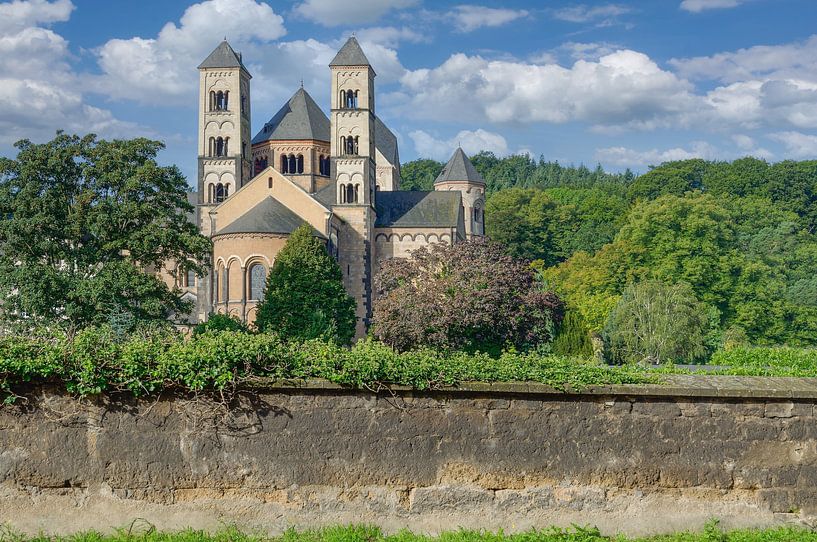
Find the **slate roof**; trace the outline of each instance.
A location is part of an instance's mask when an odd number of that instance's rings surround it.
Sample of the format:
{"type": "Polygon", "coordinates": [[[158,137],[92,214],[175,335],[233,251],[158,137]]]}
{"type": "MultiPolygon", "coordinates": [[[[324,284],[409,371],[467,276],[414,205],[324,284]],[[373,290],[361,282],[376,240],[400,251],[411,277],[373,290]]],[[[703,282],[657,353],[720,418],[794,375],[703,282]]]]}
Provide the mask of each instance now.
{"type": "Polygon", "coordinates": [[[457,148],[452,157],[444,167],[435,181],[435,184],[452,181],[467,181],[484,185],[485,181],[473,165],[461,148],[457,148]]]}
{"type": "Polygon", "coordinates": [[[335,204],[336,196],[336,186],[334,182],[312,194],[313,198],[323,205],[325,207],[329,209],[335,204]]]}
{"type": "Polygon", "coordinates": [[[461,193],[457,191],[378,191],[376,195],[376,207],[377,219],[374,227],[414,228],[419,227],[442,228],[456,228],[460,222],[461,202],[461,193]]]}
{"type": "Polygon", "coordinates": [[[270,119],[252,140],[252,144],[273,140],[311,140],[330,141],[330,123],[329,119],[314,100],[303,88],[299,88],[286,104],[270,119]]]}
{"type": "Polygon", "coordinates": [[[349,38],[330,63],[329,66],[371,66],[361,47],[356,38],[353,36],[349,38]]]}
{"type": "Polygon", "coordinates": [[[242,62],[240,54],[236,53],[226,40],[223,40],[198,67],[199,69],[208,68],[245,68],[242,62]]]}
{"type": "MultiPolygon", "coordinates": [[[[219,230],[215,235],[247,233],[265,233],[290,234],[305,221],[273,197],[269,196],[226,227],[219,230]]],[[[314,236],[325,238],[323,234],[313,229],[314,236]]]]}
{"type": "Polygon", "coordinates": [[[375,117],[375,143],[376,147],[392,165],[399,166],[398,143],[396,137],[382,121],[377,117],[375,117]]]}

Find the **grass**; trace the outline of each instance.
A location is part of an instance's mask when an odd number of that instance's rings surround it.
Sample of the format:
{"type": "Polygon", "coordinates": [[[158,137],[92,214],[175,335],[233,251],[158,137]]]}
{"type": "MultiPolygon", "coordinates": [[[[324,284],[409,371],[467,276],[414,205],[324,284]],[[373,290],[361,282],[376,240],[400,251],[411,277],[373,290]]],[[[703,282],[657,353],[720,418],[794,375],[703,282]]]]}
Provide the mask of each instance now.
{"type": "Polygon", "coordinates": [[[603,536],[596,528],[574,527],[566,529],[553,527],[514,534],[463,530],[446,532],[436,536],[424,536],[405,531],[386,536],[378,527],[361,525],[330,527],[317,530],[298,531],[290,530],[278,537],[266,537],[245,532],[233,526],[214,533],[192,530],[168,533],[157,532],[147,524],[120,530],[111,535],[103,535],[94,531],[63,537],[26,537],[7,529],[0,532],[0,542],[329,542],[806,542],[817,541],[817,533],[796,527],[783,527],[761,530],[744,530],[722,531],[713,520],[700,532],[689,532],[640,538],[630,538],[619,535],[611,537],[603,536]]]}

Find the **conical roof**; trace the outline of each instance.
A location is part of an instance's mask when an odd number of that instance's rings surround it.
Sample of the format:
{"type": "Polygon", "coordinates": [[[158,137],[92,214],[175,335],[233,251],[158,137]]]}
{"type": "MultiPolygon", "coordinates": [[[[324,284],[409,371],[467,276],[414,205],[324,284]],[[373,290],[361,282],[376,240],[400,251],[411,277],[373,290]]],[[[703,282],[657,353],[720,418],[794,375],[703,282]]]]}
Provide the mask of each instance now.
{"type": "Polygon", "coordinates": [[[336,55],[329,65],[332,66],[371,66],[356,38],[352,35],[346,42],[336,55]]]}
{"type": "Polygon", "coordinates": [[[273,140],[309,140],[330,141],[330,121],[311,96],[301,87],[290,99],[263,127],[252,140],[252,144],[273,140]]]}
{"type": "Polygon", "coordinates": [[[244,68],[240,55],[235,52],[228,42],[225,40],[220,43],[198,67],[199,69],[208,68],[244,68]]]}
{"type": "Polygon", "coordinates": [[[484,185],[485,181],[473,165],[460,146],[458,147],[435,181],[435,184],[447,182],[460,181],[465,181],[484,185]]]}

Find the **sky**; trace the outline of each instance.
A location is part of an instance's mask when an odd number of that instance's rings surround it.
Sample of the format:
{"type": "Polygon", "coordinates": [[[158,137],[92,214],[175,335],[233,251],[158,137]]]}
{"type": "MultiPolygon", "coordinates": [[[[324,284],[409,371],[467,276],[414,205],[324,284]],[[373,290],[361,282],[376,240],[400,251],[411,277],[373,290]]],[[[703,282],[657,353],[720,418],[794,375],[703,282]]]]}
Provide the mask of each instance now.
{"type": "Polygon", "coordinates": [[[178,165],[194,185],[196,168],[198,65],[225,36],[242,56],[252,75],[252,130],[254,135],[303,83],[308,92],[328,111],[330,59],[353,32],[376,71],[376,112],[398,137],[402,161],[425,157],[445,161],[459,144],[469,155],[485,149],[501,156],[520,153],[568,164],[602,165],[606,170],[642,172],[664,161],[697,157],[722,161],[750,155],[773,161],[817,158],[817,0],[625,0],[614,2],[523,0],[466,3],[441,0],[205,0],[197,3],[171,0],[16,0],[0,4],[0,155],[14,156],[16,140],[49,141],[59,128],[71,133],[95,133],[104,138],[150,137],[166,142],[160,161],[178,165]]]}

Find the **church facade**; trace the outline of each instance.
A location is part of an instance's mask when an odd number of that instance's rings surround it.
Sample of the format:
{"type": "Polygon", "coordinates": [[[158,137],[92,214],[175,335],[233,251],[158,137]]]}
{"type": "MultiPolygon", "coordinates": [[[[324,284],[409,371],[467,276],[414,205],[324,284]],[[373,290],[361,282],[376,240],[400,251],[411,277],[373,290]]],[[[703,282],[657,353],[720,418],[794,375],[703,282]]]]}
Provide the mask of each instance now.
{"type": "Polygon", "coordinates": [[[382,259],[408,256],[411,250],[432,243],[453,243],[484,234],[485,183],[461,149],[456,151],[435,182],[434,191],[401,191],[398,140],[376,115],[375,72],[354,36],[346,42],[329,65],[331,73],[330,110],[328,117],[303,87],[251,138],[251,74],[226,39],[199,65],[198,191],[190,196],[197,209],[192,219],[213,242],[212,268],[205,278],[182,272],[167,274],[197,306],[190,322],[205,321],[210,313],[231,314],[246,322],[253,323],[269,270],[292,230],[307,222],[340,265],[347,291],[357,300],[358,336],[365,335],[371,314],[373,275],[382,259]]]}

